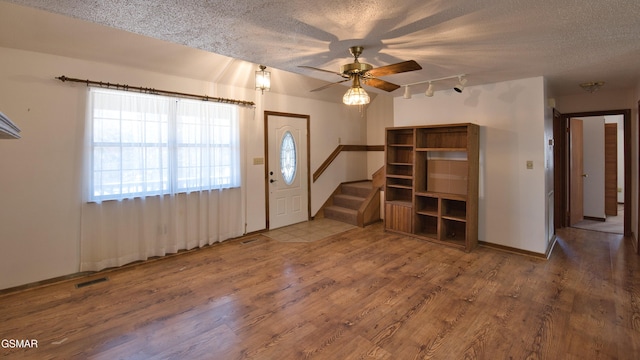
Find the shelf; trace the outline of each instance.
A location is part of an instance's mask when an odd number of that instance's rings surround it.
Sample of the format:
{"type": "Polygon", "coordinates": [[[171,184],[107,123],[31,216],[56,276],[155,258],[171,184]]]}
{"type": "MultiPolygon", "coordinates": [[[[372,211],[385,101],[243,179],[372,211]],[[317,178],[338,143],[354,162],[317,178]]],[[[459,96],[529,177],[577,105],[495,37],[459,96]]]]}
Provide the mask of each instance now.
{"type": "Polygon", "coordinates": [[[430,148],[416,148],[415,151],[420,152],[465,152],[468,150],[465,148],[453,148],[455,147],[448,148],[444,147],[440,148],[428,147],[430,148]]]}
{"type": "Polygon", "coordinates": [[[406,207],[412,208],[412,204],[411,201],[392,200],[387,200],[386,203],[389,204],[406,207]]]}
{"type": "Polygon", "coordinates": [[[458,217],[448,216],[442,215],[442,219],[446,219],[448,220],[462,222],[466,222],[466,218],[462,217],[458,217]]]}
{"type": "Polygon", "coordinates": [[[411,185],[393,184],[387,184],[387,187],[389,188],[406,189],[412,190],[412,186],[411,185]]]}
{"type": "Polygon", "coordinates": [[[419,210],[415,212],[417,213],[416,214],[427,216],[437,217],[438,216],[438,212],[436,211],[423,211],[419,210]]]}
{"type": "Polygon", "coordinates": [[[428,197],[437,198],[441,198],[443,194],[437,193],[426,191],[417,191],[416,189],[415,195],[417,196],[428,197]]]}
{"type": "Polygon", "coordinates": [[[441,193],[436,193],[438,197],[443,198],[441,199],[456,200],[463,201],[467,201],[467,195],[461,194],[441,193]]]}
{"type": "Polygon", "coordinates": [[[413,176],[411,175],[393,174],[386,174],[387,179],[388,178],[401,179],[413,179],[413,176]]]}

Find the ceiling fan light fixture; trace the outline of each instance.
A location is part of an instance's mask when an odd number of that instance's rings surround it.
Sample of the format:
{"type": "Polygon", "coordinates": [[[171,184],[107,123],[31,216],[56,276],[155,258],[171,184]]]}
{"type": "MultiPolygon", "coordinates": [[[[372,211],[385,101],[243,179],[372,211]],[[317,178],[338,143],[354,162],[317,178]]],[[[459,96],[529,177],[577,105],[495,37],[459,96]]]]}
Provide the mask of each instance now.
{"type": "Polygon", "coordinates": [[[455,86],[454,85],[454,90],[459,93],[462,93],[467,82],[467,79],[462,76],[459,76],[458,79],[459,83],[455,86]]]}
{"type": "Polygon", "coordinates": [[[595,82],[587,82],[579,84],[580,87],[589,92],[592,93],[598,90],[604,85],[604,81],[597,81],[595,82]]]}
{"type": "Polygon", "coordinates": [[[270,91],[270,72],[266,70],[266,66],[262,65],[259,65],[259,69],[255,73],[255,89],[257,90],[261,90],[262,94],[264,94],[264,91],[270,91]]]}
{"type": "Polygon", "coordinates": [[[370,101],[370,97],[366,91],[362,88],[360,84],[359,77],[355,75],[353,82],[353,87],[349,88],[343,97],[343,103],[347,105],[367,105],[370,101]]]}
{"type": "Polygon", "coordinates": [[[434,95],[434,88],[432,83],[430,81],[427,89],[425,93],[425,96],[428,97],[433,97],[434,95]]]}
{"type": "Polygon", "coordinates": [[[370,98],[366,91],[361,87],[351,87],[345,94],[343,97],[343,103],[347,105],[365,105],[370,102],[370,98]]]}

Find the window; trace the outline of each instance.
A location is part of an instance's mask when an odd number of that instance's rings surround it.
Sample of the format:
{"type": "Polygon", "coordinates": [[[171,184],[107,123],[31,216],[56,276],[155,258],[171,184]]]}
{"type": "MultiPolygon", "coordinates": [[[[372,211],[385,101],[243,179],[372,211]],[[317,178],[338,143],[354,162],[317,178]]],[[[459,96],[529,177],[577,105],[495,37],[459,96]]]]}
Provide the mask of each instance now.
{"type": "Polygon", "coordinates": [[[295,177],[296,171],[296,148],[294,139],[290,131],[287,131],[283,137],[280,150],[280,164],[282,175],[284,180],[287,185],[291,185],[295,177]]]}
{"type": "Polygon", "coordinates": [[[240,186],[240,158],[238,112],[237,106],[233,105],[182,99],[112,90],[92,88],[90,92],[90,113],[88,121],[91,129],[90,142],[89,201],[97,201],[235,187],[240,186]]]}

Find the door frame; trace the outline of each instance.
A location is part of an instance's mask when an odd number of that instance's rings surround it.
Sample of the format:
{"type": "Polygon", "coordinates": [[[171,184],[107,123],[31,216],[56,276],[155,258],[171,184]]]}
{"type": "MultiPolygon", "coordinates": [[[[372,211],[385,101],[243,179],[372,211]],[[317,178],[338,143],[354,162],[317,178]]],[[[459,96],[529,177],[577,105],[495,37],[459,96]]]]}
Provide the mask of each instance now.
{"type": "Polygon", "coordinates": [[[306,151],[307,155],[306,164],[307,164],[306,169],[302,169],[307,172],[307,219],[310,220],[311,208],[311,197],[310,164],[310,115],[299,114],[270,111],[264,110],[264,150],[265,156],[264,173],[265,195],[265,212],[266,216],[265,221],[265,229],[270,229],[269,198],[269,145],[269,117],[272,116],[296,118],[302,120],[306,120],[306,139],[307,147],[306,151]]]}
{"type": "Polygon", "coordinates": [[[567,184],[568,204],[567,220],[570,227],[584,219],[584,203],[585,205],[584,194],[585,189],[584,180],[585,176],[584,163],[584,120],[572,117],[568,119],[568,174],[567,184]]]}
{"type": "Polygon", "coordinates": [[[624,236],[632,236],[631,225],[631,212],[626,209],[632,209],[635,204],[632,197],[631,185],[632,181],[631,160],[631,109],[621,109],[619,110],[612,110],[585,112],[562,114],[558,112],[558,116],[554,116],[554,158],[559,160],[554,167],[554,177],[555,181],[554,190],[557,194],[554,211],[561,216],[555,217],[562,222],[556,224],[556,229],[568,226],[567,213],[568,215],[568,201],[569,194],[567,190],[568,184],[568,160],[569,152],[567,136],[567,125],[570,118],[616,115],[623,115],[624,131],[623,137],[624,159],[624,185],[625,189],[624,200],[625,204],[624,219],[624,236]]]}

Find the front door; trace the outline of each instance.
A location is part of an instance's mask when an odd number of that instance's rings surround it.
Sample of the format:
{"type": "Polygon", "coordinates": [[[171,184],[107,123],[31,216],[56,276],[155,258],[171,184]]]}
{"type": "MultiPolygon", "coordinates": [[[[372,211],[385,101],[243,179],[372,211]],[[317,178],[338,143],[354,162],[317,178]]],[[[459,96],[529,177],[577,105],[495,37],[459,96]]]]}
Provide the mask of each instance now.
{"type": "Polygon", "coordinates": [[[308,187],[307,130],[307,122],[304,117],[292,116],[265,113],[266,124],[268,131],[268,163],[266,168],[267,172],[268,219],[267,229],[273,229],[292,224],[309,220],[308,187]]]}
{"type": "Polygon", "coordinates": [[[569,170],[570,195],[569,210],[569,227],[583,220],[584,216],[584,178],[587,174],[584,174],[583,141],[583,121],[571,118],[569,126],[569,149],[570,153],[569,170]]]}

